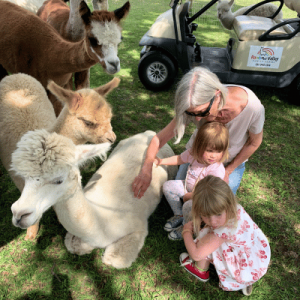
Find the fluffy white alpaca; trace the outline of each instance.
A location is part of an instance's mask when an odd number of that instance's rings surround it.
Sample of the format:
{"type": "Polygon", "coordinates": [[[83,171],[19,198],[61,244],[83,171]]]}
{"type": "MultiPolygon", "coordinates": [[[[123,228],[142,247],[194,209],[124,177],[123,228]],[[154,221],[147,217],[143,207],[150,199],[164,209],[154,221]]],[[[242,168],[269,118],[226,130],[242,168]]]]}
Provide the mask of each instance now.
{"type": "MultiPolygon", "coordinates": [[[[97,143],[106,142],[113,142],[116,138],[111,126],[111,120],[112,114],[110,105],[105,101],[104,96],[113,89],[118,86],[120,80],[116,78],[109,83],[96,89],[83,89],[75,92],[61,88],[52,81],[48,86],[49,90],[61,100],[65,105],[58,118],[56,119],[53,107],[41,83],[29,75],[20,73],[4,77],[0,84],[0,158],[7,171],[19,190],[22,191],[24,186],[24,179],[18,176],[10,170],[11,158],[11,154],[16,148],[16,144],[27,131],[44,128],[51,132],[56,132],[68,137],[76,144],[83,144],[87,142],[97,143]]],[[[38,226],[29,230],[26,239],[30,239],[34,238],[38,230],[38,226]]]]}
{"type": "MultiPolygon", "coordinates": [[[[245,7],[243,7],[234,12],[231,11],[234,1],[235,0],[226,1],[228,0],[219,0],[217,6],[217,11],[218,17],[222,24],[225,28],[231,30],[233,27],[233,22],[235,17],[241,15],[247,11],[251,6],[245,7]]],[[[257,16],[267,17],[271,16],[275,13],[278,8],[277,6],[271,3],[267,3],[250,12],[248,15],[257,16]]],[[[281,10],[276,17],[273,19],[277,20],[281,20],[283,16],[281,10]]]]}
{"type": "MultiPolygon", "coordinates": [[[[20,6],[36,14],[38,10],[43,4],[45,0],[5,0],[20,6]]],[[[102,10],[100,9],[108,10],[108,0],[94,0],[92,1],[93,5],[93,9],[96,10],[102,10]]],[[[70,0],[68,0],[64,2],[68,2],[70,0]]]]}
{"type": "MultiPolygon", "coordinates": [[[[108,144],[75,146],[70,140],[62,136],[43,130],[39,130],[25,134],[18,144],[17,149],[12,156],[12,169],[19,175],[25,178],[25,185],[21,197],[12,206],[13,224],[24,229],[35,223],[49,207],[53,206],[59,220],[68,232],[65,239],[65,245],[70,252],[82,255],[90,252],[95,248],[106,248],[102,258],[103,262],[116,268],[127,268],[135,261],[148,233],[148,217],[152,214],[159,202],[162,194],[162,186],[165,181],[175,177],[177,167],[171,166],[154,167],[151,183],[144,196],[140,199],[134,198],[131,185],[140,170],[148,145],[155,133],[149,130],[121,141],[113,151],[108,159],[93,176],[83,190],[81,189],[79,165],[92,158],[101,155],[110,148],[108,144]]],[[[167,144],[158,151],[158,157],[162,158],[174,155],[172,150],[167,144]]]]}

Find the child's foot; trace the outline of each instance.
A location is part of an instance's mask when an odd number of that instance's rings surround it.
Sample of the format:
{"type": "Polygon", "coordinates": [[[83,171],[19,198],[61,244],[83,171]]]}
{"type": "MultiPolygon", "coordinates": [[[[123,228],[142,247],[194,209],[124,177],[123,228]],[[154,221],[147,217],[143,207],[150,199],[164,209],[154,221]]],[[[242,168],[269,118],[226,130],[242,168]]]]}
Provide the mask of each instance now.
{"type": "Polygon", "coordinates": [[[251,285],[248,286],[242,289],[243,294],[247,296],[251,295],[253,288],[253,286],[251,285]]]}
{"type": "Polygon", "coordinates": [[[176,215],[167,220],[167,222],[164,227],[164,230],[168,232],[172,231],[175,228],[182,224],[183,220],[183,216],[176,215]]]}
{"type": "Polygon", "coordinates": [[[182,253],[179,258],[181,264],[188,272],[194,276],[199,280],[203,282],[205,282],[209,280],[209,271],[201,271],[196,267],[194,262],[189,257],[188,253],[182,253]]]}
{"type": "Polygon", "coordinates": [[[176,228],[168,234],[168,238],[171,240],[181,240],[183,239],[182,234],[183,229],[183,225],[180,225],[180,226],[176,228]]]}

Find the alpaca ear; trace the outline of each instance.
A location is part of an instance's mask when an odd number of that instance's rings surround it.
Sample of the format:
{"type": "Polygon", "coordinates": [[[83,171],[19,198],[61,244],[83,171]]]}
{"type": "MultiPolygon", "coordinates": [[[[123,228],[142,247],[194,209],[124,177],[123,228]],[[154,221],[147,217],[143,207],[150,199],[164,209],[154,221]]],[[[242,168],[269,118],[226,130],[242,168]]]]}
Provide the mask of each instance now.
{"type": "Polygon", "coordinates": [[[124,18],[128,15],[130,8],[130,2],[128,1],[120,8],[115,10],[114,13],[117,20],[119,21],[123,18],[124,18]]]}
{"type": "Polygon", "coordinates": [[[81,1],[80,4],[79,9],[79,13],[82,19],[85,24],[85,25],[89,25],[90,23],[90,18],[92,14],[88,6],[85,1],[81,1]]]}
{"type": "Polygon", "coordinates": [[[232,6],[234,2],[234,0],[231,0],[229,3],[230,6],[232,6]]]}
{"type": "Polygon", "coordinates": [[[70,111],[76,111],[76,110],[80,105],[82,99],[81,98],[79,94],[70,90],[65,89],[56,84],[55,82],[51,80],[48,84],[47,87],[48,90],[57,97],[58,100],[64,104],[67,104],[70,111]]]}
{"type": "Polygon", "coordinates": [[[110,92],[117,87],[118,87],[119,83],[120,83],[120,79],[116,77],[115,77],[108,83],[104,85],[94,89],[97,93],[103,96],[107,95],[110,92]]]}
{"type": "Polygon", "coordinates": [[[102,144],[98,144],[92,145],[93,144],[81,145],[77,145],[76,148],[75,153],[75,157],[77,164],[79,167],[96,158],[96,157],[100,157],[101,160],[106,160],[107,156],[107,152],[109,151],[111,147],[111,143],[100,143],[102,144]]]}

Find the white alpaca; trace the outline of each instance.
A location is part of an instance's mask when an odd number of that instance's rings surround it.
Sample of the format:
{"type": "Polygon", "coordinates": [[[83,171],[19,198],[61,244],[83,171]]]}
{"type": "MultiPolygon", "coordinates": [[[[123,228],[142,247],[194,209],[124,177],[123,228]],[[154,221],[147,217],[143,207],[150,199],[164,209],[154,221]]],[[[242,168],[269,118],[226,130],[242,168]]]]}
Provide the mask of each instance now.
{"type": "Polygon", "coordinates": [[[285,5],[290,9],[297,12],[299,15],[300,11],[300,1],[298,0],[284,0],[285,5]]]}
{"type": "MultiPolygon", "coordinates": [[[[5,0],[20,6],[36,14],[38,10],[43,4],[45,0],[5,0]]],[[[96,10],[108,10],[108,0],[94,0],[92,1],[93,5],[93,9],[96,10]]],[[[68,0],[67,1],[64,2],[68,2],[68,0]]]]}
{"type": "MultiPolygon", "coordinates": [[[[247,11],[251,6],[245,7],[243,7],[234,12],[232,12],[231,8],[232,8],[234,1],[235,0],[226,1],[228,0],[219,0],[217,6],[217,11],[218,17],[222,24],[225,28],[231,30],[233,27],[233,22],[235,17],[241,15],[247,11]]],[[[277,6],[271,3],[267,3],[261,6],[260,6],[252,11],[248,14],[247,15],[266,17],[270,17],[271,16],[275,13],[278,8],[277,6]]],[[[283,16],[281,10],[276,17],[275,16],[274,20],[281,20],[283,16]]]]}
{"type": "MultiPolygon", "coordinates": [[[[43,130],[39,130],[25,134],[18,144],[17,149],[12,156],[12,169],[19,175],[25,178],[25,185],[21,197],[12,206],[13,224],[21,228],[26,228],[36,222],[49,207],[53,206],[59,220],[68,232],[65,239],[65,245],[70,252],[82,255],[90,252],[95,248],[106,248],[105,252],[102,258],[103,262],[116,268],[127,268],[135,261],[148,233],[148,217],[152,214],[159,202],[162,194],[162,186],[165,181],[175,176],[177,168],[162,166],[153,168],[153,175],[151,183],[141,200],[134,197],[131,187],[132,182],[139,172],[148,146],[155,133],[150,130],[121,141],[113,151],[108,159],[93,176],[82,191],[80,181],[80,172],[78,166],[87,160],[100,155],[109,148],[108,144],[75,146],[70,140],[62,136],[43,130]]],[[[167,144],[160,149],[158,154],[160,158],[174,155],[172,150],[167,144]]]]}
{"type": "MultiPolygon", "coordinates": [[[[16,149],[16,144],[27,131],[44,128],[51,132],[56,132],[68,137],[76,144],[83,144],[87,142],[98,143],[115,141],[116,137],[111,126],[111,120],[112,114],[110,105],[105,101],[104,96],[113,89],[118,86],[120,80],[115,78],[107,84],[96,89],[83,89],[75,92],[61,88],[52,81],[48,85],[49,90],[61,100],[65,105],[58,118],[56,119],[53,107],[41,83],[29,75],[19,73],[4,77],[0,84],[0,158],[4,166],[19,190],[22,191],[24,186],[24,180],[20,177],[10,170],[12,152],[16,149]]],[[[31,239],[35,237],[38,227],[29,229],[26,239],[31,239]]]]}

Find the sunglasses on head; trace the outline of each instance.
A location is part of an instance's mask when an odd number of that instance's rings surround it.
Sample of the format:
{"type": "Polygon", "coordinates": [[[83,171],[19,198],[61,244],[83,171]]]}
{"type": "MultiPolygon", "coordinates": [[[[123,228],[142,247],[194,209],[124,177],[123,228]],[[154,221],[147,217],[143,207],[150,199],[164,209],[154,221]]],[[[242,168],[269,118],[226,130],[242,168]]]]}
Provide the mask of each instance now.
{"type": "Polygon", "coordinates": [[[190,111],[185,111],[186,114],[190,116],[199,117],[205,117],[209,116],[210,112],[210,110],[214,101],[215,97],[215,95],[210,101],[210,103],[208,107],[205,111],[197,113],[189,112],[190,111]]]}

